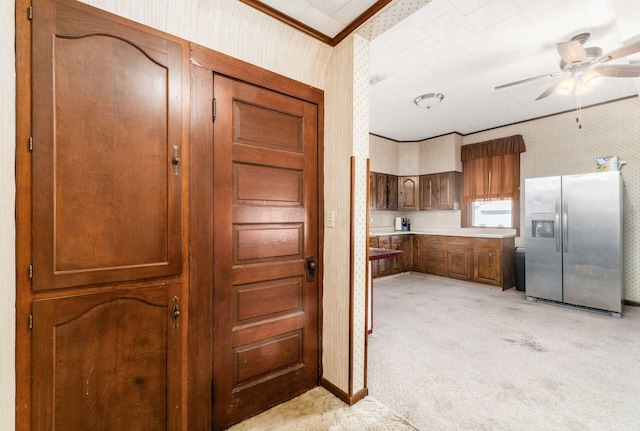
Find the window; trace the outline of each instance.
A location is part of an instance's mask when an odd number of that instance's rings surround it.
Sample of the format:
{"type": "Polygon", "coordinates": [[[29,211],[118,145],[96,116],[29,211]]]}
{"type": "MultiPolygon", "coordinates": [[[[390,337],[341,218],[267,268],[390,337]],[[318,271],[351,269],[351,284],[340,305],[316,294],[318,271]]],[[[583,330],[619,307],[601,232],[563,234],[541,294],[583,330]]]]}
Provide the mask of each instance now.
{"type": "Polygon", "coordinates": [[[512,200],[499,200],[497,201],[478,201],[472,202],[472,209],[471,214],[473,227],[501,227],[512,228],[512,200]]]}
{"type": "Polygon", "coordinates": [[[463,203],[462,222],[463,227],[505,227],[519,229],[520,195],[520,153],[526,151],[521,134],[470,145],[462,146],[461,157],[463,165],[463,188],[462,199],[463,203]]]}

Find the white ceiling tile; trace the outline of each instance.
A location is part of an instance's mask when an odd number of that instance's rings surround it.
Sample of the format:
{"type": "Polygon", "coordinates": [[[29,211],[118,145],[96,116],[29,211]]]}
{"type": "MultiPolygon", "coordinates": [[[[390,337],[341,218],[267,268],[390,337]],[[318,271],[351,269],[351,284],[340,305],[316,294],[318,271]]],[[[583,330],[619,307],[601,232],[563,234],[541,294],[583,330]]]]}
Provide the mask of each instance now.
{"type": "MultiPolygon", "coordinates": [[[[600,46],[605,53],[624,45],[640,40],[640,0],[395,0],[391,5],[360,29],[358,33],[370,39],[370,78],[378,81],[370,86],[370,132],[399,141],[418,141],[453,132],[465,134],[561,112],[576,110],[579,99],[574,95],[553,94],[538,101],[534,100],[548,88],[567,76],[568,72],[561,73],[556,45],[581,32],[591,32],[591,38],[585,43],[586,47],[600,46]],[[441,92],[446,96],[440,105],[428,111],[417,108],[413,102],[414,97],[429,92],[441,92]],[[530,82],[497,90],[494,86],[543,75],[530,82]]],[[[373,4],[376,0],[262,0],[268,4],[328,35],[334,35],[373,4]]],[[[640,79],[605,77],[593,91],[582,96],[581,103],[585,106],[639,94],[640,79]]],[[[611,63],[627,64],[629,60],[640,61],[640,53],[611,63]]]]}

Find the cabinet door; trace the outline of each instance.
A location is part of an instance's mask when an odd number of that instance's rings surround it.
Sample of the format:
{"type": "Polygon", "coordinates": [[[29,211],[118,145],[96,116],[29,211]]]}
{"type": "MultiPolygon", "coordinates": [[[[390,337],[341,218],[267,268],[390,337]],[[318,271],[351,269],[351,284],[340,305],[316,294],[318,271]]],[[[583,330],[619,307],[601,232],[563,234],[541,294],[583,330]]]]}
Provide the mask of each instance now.
{"type": "Polygon", "coordinates": [[[413,176],[409,177],[398,177],[398,210],[419,210],[419,196],[418,192],[419,188],[419,180],[417,176],[413,176]]]}
{"type": "Polygon", "coordinates": [[[487,247],[474,247],[474,276],[473,280],[477,282],[499,286],[501,285],[501,267],[500,250],[498,249],[487,247]]]}
{"type": "MultiPolygon", "coordinates": [[[[388,259],[377,259],[378,265],[378,274],[380,277],[384,276],[391,275],[392,271],[392,262],[388,259]]],[[[379,248],[390,250],[392,245],[390,236],[379,236],[378,239],[378,244],[379,248]]]]}
{"type": "Polygon", "coordinates": [[[388,205],[387,180],[387,175],[385,174],[375,173],[376,183],[376,210],[386,210],[388,205]]]}
{"type": "Polygon", "coordinates": [[[448,172],[439,174],[437,179],[439,192],[437,207],[440,210],[450,210],[459,209],[460,205],[460,172],[448,172]]]}
{"type": "Polygon", "coordinates": [[[472,280],[473,274],[473,264],[472,260],[473,248],[469,246],[453,244],[447,246],[447,271],[449,277],[465,280],[472,280]]]}
{"type": "Polygon", "coordinates": [[[398,177],[394,175],[387,175],[387,210],[398,210],[398,177]]]}
{"type": "MultiPolygon", "coordinates": [[[[391,260],[391,266],[392,264],[391,273],[396,274],[402,272],[403,268],[403,263],[404,257],[396,257],[391,260]]],[[[394,250],[403,250],[403,235],[395,235],[391,237],[392,244],[391,249],[394,250]]]]}
{"type": "Polygon", "coordinates": [[[447,255],[446,236],[434,235],[423,235],[422,238],[423,246],[422,253],[423,269],[425,273],[441,276],[448,276],[447,265],[447,255]]]}
{"type": "Polygon", "coordinates": [[[429,175],[424,175],[419,177],[420,210],[434,210],[438,209],[439,195],[439,185],[437,179],[437,174],[433,174],[429,175]]]}
{"type": "Polygon", "coordinates": [[[421,272],[423,271],[422,260],[422,252],[421,235],[407,235],[413,238],[412,242],[411,265],[412,270],[421,272]]]}
{"type": "Polygon", "coordinates": [[[180,362],[181,338],[180,318],[173,319],[183,308],[179,299],[180,283],[175,283],[142,288],[35,301],[33,305],[33,361],[32,430],[180,430],[182,375],[180,362]]]}
{"type": "Polygon", "coordinates": [[[182,43],[105,18],[105,14],[77,2],[59,1],[39,2],[33,23],[33,104],[39,108],[33,110],[33,290],[38,291],[93,284],[173,275],[181,273],[181,194],[183,175],[181,166],[172,166],[182,153],[182,43]]]}
{"type": "Polygon", "coordinates": [[[369,210],[377,210],[377,188],[376,173],[370,171],[369,176],[369,210]]]}
{"type": "Polygon", "coordinates": [[[413,270],[413,255],[414,253],[413,244],[417,237],[416,235],[408,234],[403,236],[403,241],[402,248],[404,252],[402,270],[413,270]]]}

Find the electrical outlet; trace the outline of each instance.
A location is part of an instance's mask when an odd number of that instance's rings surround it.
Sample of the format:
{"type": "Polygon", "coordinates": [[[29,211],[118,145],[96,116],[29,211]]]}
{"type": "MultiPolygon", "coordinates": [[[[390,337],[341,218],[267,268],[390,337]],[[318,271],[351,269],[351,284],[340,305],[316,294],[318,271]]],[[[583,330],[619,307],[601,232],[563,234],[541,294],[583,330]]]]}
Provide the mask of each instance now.
{"type": "Polygon", "coordinates": [[[328,210],[326,214],[326,227],[331,228],[333,228],[335,225],[335,215],[333,210],[328,210]]]}

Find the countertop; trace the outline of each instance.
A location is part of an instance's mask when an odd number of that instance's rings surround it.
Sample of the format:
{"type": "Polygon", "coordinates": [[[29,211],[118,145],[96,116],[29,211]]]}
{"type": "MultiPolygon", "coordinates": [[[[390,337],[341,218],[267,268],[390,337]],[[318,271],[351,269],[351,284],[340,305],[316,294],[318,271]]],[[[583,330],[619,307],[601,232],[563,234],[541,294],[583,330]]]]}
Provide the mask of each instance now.
{"type": "Polygon", "coordinates": [[[404,255],[404,250],[393,250],[377,248],[369,248],[369,260],[374,260],[390,258],[398,257],[404,255]]]}
{"type": "Polygon", "coordinates": [[[433,235],[456,236],[491,238],[515,238],[515,229],[502,229],[480,228],[416,228],[415,230],[407,231],[383,230],[384,229],[378,230],[370,229],[369,236],[376,236],[401,235],[406,234],[426,234],[433,235]]]}

